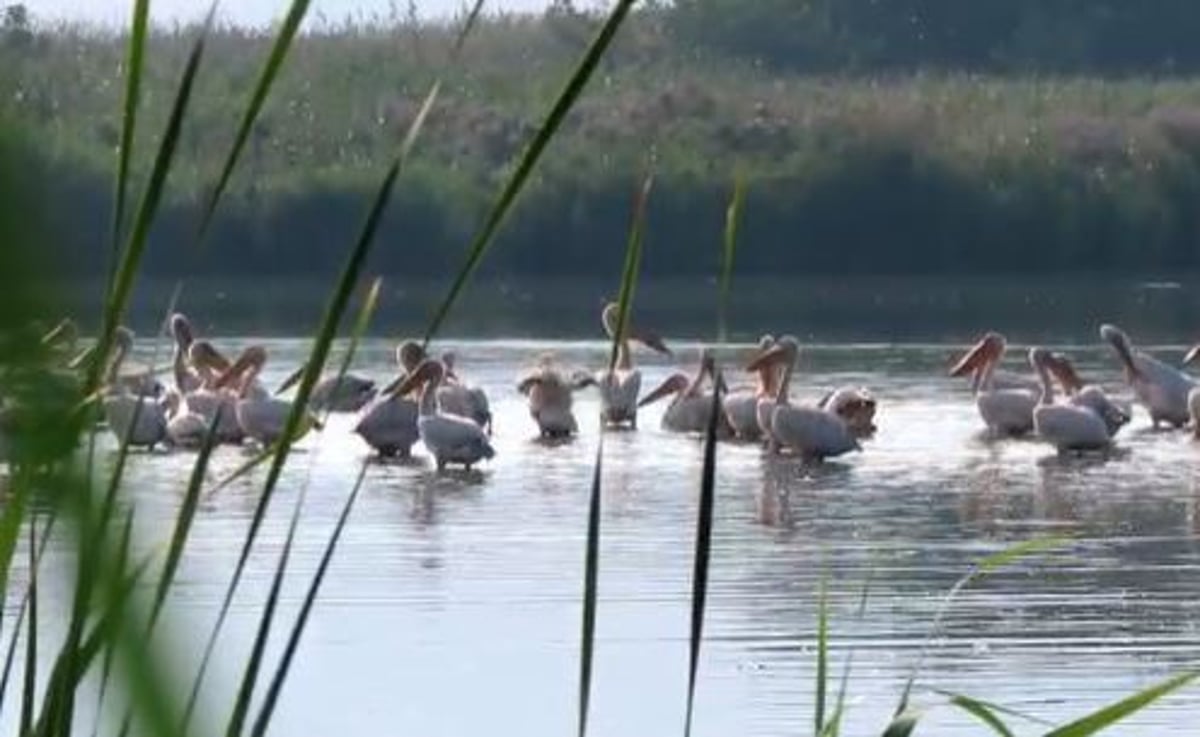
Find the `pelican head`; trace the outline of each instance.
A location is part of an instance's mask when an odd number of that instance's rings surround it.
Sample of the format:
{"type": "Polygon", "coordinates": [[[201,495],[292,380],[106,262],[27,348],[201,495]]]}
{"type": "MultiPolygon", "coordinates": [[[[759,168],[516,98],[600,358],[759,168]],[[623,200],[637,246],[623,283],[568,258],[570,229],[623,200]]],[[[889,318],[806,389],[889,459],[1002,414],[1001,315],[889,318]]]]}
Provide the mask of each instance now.
{"type": "Polygon", "coordinates": [[[1141,373],[1136,364],[1134,358],[1132,344],[1127,334],[1115,325],[1109,324],[1102,324],[1099,330],[1101,338],[1112,345],[1125,369],[1127,378],[1131,380],[1140,377],[1141,373]]]}
{"type": "Polygon", "coordinates": [[[778,366],[790,364],[799,355],[799,342],[794,336],[786,335],[766,343],[767,336],[760,340],[760,353],[745,367],[747,371],[755,372],[778,366]]]}
{"type": "Polygon", "coordinates": [[[411,373],[424,361],[426,356],[424,348],[418,342],[409,340],[403,343],[396,349],[396,356],[397,364],[406,372],[411,373]]]}
{"type": "Polygon", "coordinates": [[[198,340],[191,343],[188,349],[188,359],[190,363],[198,368],[210,370],[220,374],[227,371],[232,363],[222,354],[215,347],[211,342],[204,340],[198,340]]]}
{"type": "Polygon", "coordinates": [[[170,328],[172,335],[180,349],[185,351],[189,349],[194,342],[194,332],[191,323],[187,317],[181,313],[176,313],[171,316],[170,323],[170,328]]]}
{"type": "Polygon", "coordinates": [[[640,408],[659,400],[664,397],[678,394],[684,391],[691,385],[691,380],[684,374],[680,373],[676,373],[671,375],[665,380],[654,390],[638,401],[637,406],[640,408]]]}
{"type": "Polygon", "coordinates": [[[450,380],[457,380],[458,378],[454,368],[456,361],[456,354],[452,351],[444,351],[441,356],[441,363],[443,364],[445,377],[450,380]]]}
{"type": "Polygon", "coordinates": [[[990,363],[998,362],[1006,349],[1007,343],[1005,337],[999,333],[990,330],[950,369],[949,375],[953,377],[959,377],[978,372],[990,363]]]}
{"type": "Polygon", "coordinates": [[[1075,394],[1084,388],[1084,382],[1077,372],[1073,364],[1065,355],[1058,353],[1051,353],[1047,359],[1047,364],[1051,372],[1066,392],[1075,394]]]}
{"type": "Polygon", "coordinates": [[[432,359],[425,359],[412,371],[404,379],[392,392],[397,396],[404,396],[425,385],[431,383],[435,384],[441,381],[445,374],[445,368],[440,361],[432,359]]]}

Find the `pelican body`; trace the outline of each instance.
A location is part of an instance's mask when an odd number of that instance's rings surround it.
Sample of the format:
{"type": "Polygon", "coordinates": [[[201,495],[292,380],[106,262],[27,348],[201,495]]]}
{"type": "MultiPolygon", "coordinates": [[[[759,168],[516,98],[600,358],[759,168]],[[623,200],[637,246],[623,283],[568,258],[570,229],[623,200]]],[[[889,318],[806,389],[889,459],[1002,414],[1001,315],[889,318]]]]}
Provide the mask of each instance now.
{"type": "MultiPolygon", "coordinates": [[[[700,366],[691,378],[682,373],[675,373],[666,378],[659,386],[639,401],[640,408],[668,396],[674,397],[662,415],[661,428],[674,432],[693,433],[706,433],[713,408],[713,394],[702,389],[706,380],[711,380],[714,385],[713,391],[720,391],[723,387],[719,385],[719,380],[715,373],[715,360],[707,349],[702,352],[700,366]]],[[[722,406],[718,404],[718,433],[725,438],[732,433],[728,426],[722,406]]]]}
{"type": "Polygon", "coordinates": [[[969,375],[973,376],[972,387],[979,413],[991,433],[1002,436],[1018,436],[1026,434],[1033,430],[1033,412],[1039,401],[1040,390],[1023,385],[1023,381],[1011,376],[1002,384],[996,381],[996,369],[1006,350],[1006,339],[999,333],[989,331],[950,371],[950,375],[956,377],[969,375]]]}
{"type": "Polygon", "coordinates": [[[748,370],[755,371],[765,366],[774,365],[784,369],[774,398],[762,402],[766,421],[764,429],[768,434],[773,448],[786,449],[808,460],[818,461],[862,449],[845,420],[829,408],[792,405],[789,398],[790,381],[798,361],[799,343],[794,337],[784,336],[747,366],[748,370]]]}
{"type": "Polygon", "coordinates": [[[1051,365],[1054,359],[1045,348],[1035,347],[1030,350],[1029,360],[1039,376],[1041,388],[1038,404],[1033,413],[1034,429],[1037,437],[1053,445],[1060,451],[1081,451],[1106,449],[1111,443],[1108,426],[1099,413],[1087,404],[1055,404],[1052,382],[1050,377],[1051,365]]]}
{"type": "Polygon", "coordinates": [[[639,329],[633,325],[627,325],[623,335],[619,335],[619,303],[608,303],[602,311],[601,319],[606,335],[617,342],[617,354],[615,363],[611,368],[596,372],[595,384],[600,394],[601,420],[604,427],[617,427],[626,426],[636,430],[637,425],[638,399],[641,390],[642,374],[633,364],[631,339],[663,355],[671,355],[671,351],[657,335],[639,329]]]}
{"type": "Polygon", "coordinates": [[[468,418],[441,412],[437,404],[437,391],[444,377],[445,368],[440,361],[427,359],[396,389],[396,393],[402,395],[409,393],[420,387],[419,414],[417,423],[420,439],[434,457],[438,470],[442,470],[449,464],[461,464],[468,470],[481,461],[493,458],[495,453],[486,435],[480,426],[468,418]]]}
{"type": "Polygon", "coordinates": [[[479,387],[469,386],[461,381],[455,371],[456,355],[448,351],[441,356],[445,374],[438,389],[437,401],[441,411],[471,419],[490,435],[492,431],[492,415],[486,393],[479,387]]]}
{"type": "Polygon", "coordinates": [[[517,390],[527,397],[530,414],[538,426],[542,438],[562,438],[572,436],[578,432],[578,425],[573,413],[573,392],[595,383],[593,377],[579,372],[567,378],[555,365],[550,354],[539,357],[538,365],[519,380],[517,390]]]}
{"type": "MultiPolygon", "coordinates": [[[[262,396],[255,391],[257,379],[267,359],[267,352],[260,346],[249,346],[216,383],[216,388],[221,389],[236,386],[238,398],[235,405],[236,419],[244,434],[264,446],[272,445],[282,439],[292,408],[293,403],[270,396],[262,396]]],[[[299,427],[298,434],[293,440],[298,440],[319,424],[311,414],[306,413],[299,427]]]]}
{"type": "Polygon", "coordinates": [[[131,391],[129,385],[121,381],[120,370],[122,364],[132,349],[134,337],[132,332],[123,327],[117,327],[115,335],[115,353],[109,369],[108,380],[108,390],[102,401],[105,418],[110,429],[119,441],[133,447],[150,448],[167,440],[167,422],[165,409],[158,399],[131,391]]]}
{"type": "Polygon", "coordinates": [[[1126,333],[1114,325],[1106,324],[1100,327],[1100,336],[1113,347],[1123,367],[1126,380],[1133,390],[1139,402],[1144,405],[1150,414],[1153,426],[1157,428],[1163,423],[1179,429],[1190,420],[1189,395],[1197,386],[1196,381],[1182,372],[1134,348],[1126,333]]]}
{"type": "Polygon", "coordinates": [[[400,395],[395,391],[420,364],[425,353],[417,343],[409,341],[397,348],[397,363],[400,369],[400,374],[396,381],[384,390],[361,411],[354,430],[362,439],[382,457],[410,458],[412,446],[420,439],[418,425],[419,405],[410,395],[400,395]]]}
{"type": "MultiPolygon", "coordinates": [[[[764,434],[763,428],[768,424],[768,418],[759,419],[759,404],[764,400],[773,399],[777,389],[779,373],[772,365],[764,365],[754,372],[756,376],[756,383],[753,389],[740,391],[729,394],[723,400],[723,408],[728,422],[736,438],[740,440],[756,442],[762,439],[764,434]]],[[[760,338],[756,354],[766,353],[774,344],[776,339],[770,335],[765,335],[760,338]]]]}

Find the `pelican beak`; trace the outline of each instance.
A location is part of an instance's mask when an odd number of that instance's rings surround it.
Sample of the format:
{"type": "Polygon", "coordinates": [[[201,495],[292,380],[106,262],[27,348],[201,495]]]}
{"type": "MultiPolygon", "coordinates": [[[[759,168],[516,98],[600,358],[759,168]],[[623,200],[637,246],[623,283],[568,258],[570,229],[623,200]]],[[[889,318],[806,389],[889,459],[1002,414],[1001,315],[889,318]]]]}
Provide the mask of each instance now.
{"type": "Polygon", "coordinates": [[[415,370],[405,376],[401,376],[382,390],[381,395],[389,398],[406,396],[428,380],[428,376],[432,369],[433,362],[426,360],[419,365],[415,370]]]}
{"type": "Polygon", "coordinates": [[[640,408],[652,403],[664,397],[677,393],[687,386],[688,381],[686,377],[681,374],[673,374],[664,381],[654,390],[638,401],[638,407],[640,408]]]}
{"type": "Polygon", "coordinates": [[[220,389],[224,389],[232,387],[240,376],[251,364],[251,360],[247,354],[244,354],[224,370],[214,383],[215,388],[220,389]]]}
{"type": "Polygon", "coordinates": [[[1052,354],[1047,363],[1054,376],[1068,393],[1075,393],[1085,385],[1073,365],[1066,357],[1059,354],[1052,354]]]}
{"type": "Polygon", "coordinates": [[[754,372],[783,363],[787,357],[787,353],[784,347],[777,344],[762,352],[745,367],[748,372],[754,372]]]}
{"type": "Polygon", "coordinates": [[[308,366],[301,366],[285,379],[276,390],[274,394],[282,394],[295,385],[300,382],[308,366]]]}
{"type": "Polygon", "coordinates": [[[974,372],[980,371],[986,366],[988,362],[996,358],[998,354],[998,346],[991,336],[985,336],[972,347],[949,371],[950,377],[962,377],[974,372]]]}
{"type": "Polygon", "coordinates": [[[658,334],[640,330],[635,330],[631,328],[629,331],[629,337],[646,347],[660,354],[670,357],[673,353],[658,334]]]}
{"type": "Polygon", "coordinates": [[[1196,362],[1200,357],[1200,344],[1198,344],[1191,348],[1185,355],[1183,359],[1183,365],[1188,366],[1196,362]]]}

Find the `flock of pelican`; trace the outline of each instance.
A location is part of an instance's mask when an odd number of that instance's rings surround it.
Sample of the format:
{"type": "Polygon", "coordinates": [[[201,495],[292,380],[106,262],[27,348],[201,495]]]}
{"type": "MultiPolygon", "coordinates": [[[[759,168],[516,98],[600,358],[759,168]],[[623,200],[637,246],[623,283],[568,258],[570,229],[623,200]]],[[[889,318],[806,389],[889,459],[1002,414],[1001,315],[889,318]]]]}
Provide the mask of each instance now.
{"type": "MultiPolygon", "coordinates": [[[[789,390],[800,359],[800,344],[794,336],[763,336],[743,367],[753,383],[731,390],[710,349],[702,349],[699,364],[691,373],[675,372],[650,391],[642,392],[642,376],[634,361],[634,345],[668,357],[674,354],[659,336],[631,323],[617,342],[611,369],[593,372],[566,369],[545,353],[516,383],[542,438],[564,438],[579,432],[572,403],[574,393],[594,388],[600,396],[600,422],[605,429],[637,429],[639,409],[657,401],[669,401],[660,421],[666,431],[701,434],[714,425],[718,439],[763,444],[769,451],[817,461],[857,450],[874,434],[877,401],[865,387],[838,387],[810,405],[792,400],[789,390]]],[[[125,370],[135,338],[124,326],[116,331],[113,354],[107,365],[102,406],[108,429],[131,447],[201,448],[211,434],[218,443],[271,445],[282,439],[293,404],[279,395],[299,382],[305,367],[297,369],[273,392],[259,381],[269,355],[264,347],[252,344],[231,360],[209,340],[199,339],[186,315],[174,314],[169,322],[174,345],[168,386],[150,372],[125,370]]],[[[321,416],[328,412],[355,413],[354,432],[381,457],[409,457],[419,441],[441,470],[452,464],[469,468],[494,457],[492,417],[486,392],[459,377],[454,353],[431,354],[411,340],[396,349],[397,377],[384,387],[354,373],[325,377],[317,383],[299,428],[300,436],[323,427],[321,416]]],[[[1083,383],[1067,356],[1037,346],[1028,351],[1029,374],[999,370],[1008,343],[1002,335],[989,331],[948,371],[951,377],[969,377],[977,409],[990,434],[1003,437],[1029,435],[1068,452],[1105,450],[1131,418],[1131,408],[1109,397],[1099,385],[1083,383]]],[[[1147,409],[1155,427],[1189,425],[1200,438],[1200,384],[1186,373],[1135,349],[1127,335],[1114,325],[1103,325],[1099,334],[1114,350],[1136,399],[1147,409]]],[[[74,342],[74,328],[66,321],[42,340],[48,345],[74,342]]],[[[608,304],[600,317],[609,338],[617,337],[617,305],[608,304]]],[[[0,461],[6,437],[15,432],[0,394],[0,461]]],[[[1184,356],[1184,366],[1200,360],[1199,345],[1184,356]]],[[[67,369],[78,370],[84,356],[63,363],[67,369]]]]}

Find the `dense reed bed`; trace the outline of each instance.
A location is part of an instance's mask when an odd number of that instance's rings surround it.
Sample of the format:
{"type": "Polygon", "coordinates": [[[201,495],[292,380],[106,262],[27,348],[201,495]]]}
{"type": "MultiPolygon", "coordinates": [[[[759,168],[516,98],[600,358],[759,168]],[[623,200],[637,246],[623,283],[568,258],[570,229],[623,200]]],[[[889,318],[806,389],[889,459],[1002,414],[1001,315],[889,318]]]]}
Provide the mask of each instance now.
{"type": "MultiPolygon", "coordinates": [[[[164,547],[148,545],[132,522],[138,511],[124,489],[129,445],[126,437],[111,469],[95,461],[90,433],[102,385],[102,370],[149,254],[163,246],[150,240],[170,185],[188,177],[188,150],[207,129],[195,127],[207,93],[200,76],[221,43],[207,25],[184,33],[187,50],[181,66],[158,62],[158,44],[146,35],[147,0],[137,0],[131,34],[109,46],[125,67],[111,111],[121,110],[110,223],[111,247],[102,249],[109,276],[94,351],[81,376],[59,370],[34,321],[54,316],[54,295],[28,286],[53,281],[61,264],[33,258],[56,237],[48,225],[76,206],[24,186],[23,158],[30,143],[20,138],[0,138],[0,233],[10,245],[1,250],[0,370],[5,398],[7,478],[0,524],[0,583],[7,601],[8,655],[0,708],[19,709],[22,736],[108,732],[109,722],[81,723],[81,702],[98,698],[102,715],[116,715],[114,734],[183,735],[205,730],[195,717],[196,699],[232,600],[252,555],[315,382],[325,369],[334,337],[349,336],[352,349],[370,322],[379,286],[367,267],[393,195],[409,188],[413,153],[424,143],[445,84],[437,75],[424,86],[420,105],[372,168],[369,196],[357,202],[358,227],[335,248],[339,262],[322,319],[312,327],[312,345],[282,440],[247,464],[270,464],[199,669],[178,679],[179,661],[164,631],[170,631],[168,601],[205,489],[207,464],[215,435],[215,420],[180,498],[178,515],[164,547]],[[64,535],[72,553],[65,627],[50,627],[38,605],[39,579],[61,572],[41,567],[40,549],[51,534],[64,535]],[[20,536],[27,536],[30,577],[19,587],[8,576],[20,536]],[[165,99],[153,75],[177,70],[165,99]],[[39,652],[53,652],[51,672],[38,674],[39,652]],[[354,296],[366,287],[366,295],[354,318],[354,296]],[[21,646],[23,667],[9,671],[21,646]]],[[[266,734],[295,658],[302,657],[303,632],[364,480],[363,473],[346,478],[346,499],[309,582],[296,619],[283,622],[277,608],[305,498],[304,489],[294,490],[290,521],[249,651],[221,653],[243,665],[239,687],[222,718],[226,736],[266,734]],[[278,637],[285,643],[276,660],[267,662],[268,643],[278,637]]],[[[523,189],[565,155],[550,143],[563,132],[632,8],[633,0],[621,0],[598,27],[549,104],[531,106],[531,128],[507,166],[443,301],[431,305],[426,340],[433,338],[503,228],[523,189]]],[[[205,173],[204,208],[175,248],[203,264],[210,221],[222,208],[222,197],[246,192],[225,187],[253,146],[261,112],[287,95],[273,88],[309,2],[293,0],[288,16],[250,71],[228,90],[244,105],[217,129],[233,131],[215,148],[223,165],[205,173]]],[[[718,461],[714,422],[709,423],[697,486],[699,497],[690,636],[689,716],[703,635],[708,565],[714,551],[712,506],[718,461]]],[[[581,598],[579,735],[587,732],[597,599],[604,458],[602,443],[594,470],[581,598]]],[[[612,356],[628,327],[652,200],[649,175],[635,195],[612,356]]],[[[1198,677],[1192,670],[1049,733],[1058,737],[1093,734],[1198,677]]],[[[838,735],[851,670],[847,665],[833,710],[826,712],[829,622],[823,605],[817,640],[817,735],[838,735]]],[[[948,594],[947,608],[958,591],[1008,563],[1062,542],[1036,539],[985,559],[948,594]]],[[[738,186],[727,211],[719,304],[725,304],[734,266],[743,190],[738,186]]],[[[964,709],[998,734],[1010,734],[1004,709],[966,695],[935,695],[939,702],[964,709]]],[[[921,719],[911,694],[921,669],[918,662],[885,735],[909,735],[921,719]]],[[[476,3],[442,62],[452,79],[482,3],[476,3]]],[[[649,157],[651,174],[666,166],[661,152],[649,157]]]]}

